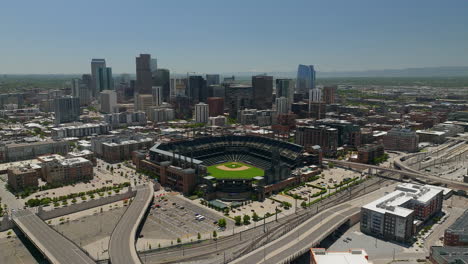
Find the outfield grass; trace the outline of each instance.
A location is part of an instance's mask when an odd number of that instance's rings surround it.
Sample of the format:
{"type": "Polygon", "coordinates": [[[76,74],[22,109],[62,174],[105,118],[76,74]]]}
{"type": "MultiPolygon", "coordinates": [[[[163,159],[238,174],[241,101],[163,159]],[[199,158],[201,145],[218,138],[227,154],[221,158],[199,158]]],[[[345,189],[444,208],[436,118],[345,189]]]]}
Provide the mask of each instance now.
{"type": "Polygon", "coordinates": [[[264,176],[264,171],[251,165],[240,162],[228,162],[214,165],[207,167],[207,170],[210,175],[218,179],[250,179],[257,176],[264,176]],[[250,168],[245,170],[239,171],[227,171],[216,168],[221,165],[225,165],[226,167],[233,168],[237,168],[245,166],[250,168]]]}

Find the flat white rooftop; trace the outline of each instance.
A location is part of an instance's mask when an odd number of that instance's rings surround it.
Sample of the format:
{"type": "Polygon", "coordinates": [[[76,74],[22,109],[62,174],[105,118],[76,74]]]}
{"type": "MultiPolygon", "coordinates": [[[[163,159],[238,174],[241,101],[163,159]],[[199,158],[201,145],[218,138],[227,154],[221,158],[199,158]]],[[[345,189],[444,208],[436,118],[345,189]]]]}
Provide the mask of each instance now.
{"type": "Polygon", "coordinates": [[[389,213],[403,217],[406,217],[414,211],[411,209],[404,208],[403,205],[409,202],[412,202],[425,204],[433,199],[437,195],[444,191],[440,188],[434,188],[430,185],[426,185],[424,186],[415,184],[405,183],[397,186],[395,191],[388,194],[362,207],[363,208],[384,214],[389,213]]]}
{"type": "Polygon", "coordinates": [[[313,256],[312,256],[318,264],[369,264],[368,256],[365,250],[361,249],[357,250],[351,250],[348,252],[337,252],[325,251],[325,249],[311,249],[313,256]]]}

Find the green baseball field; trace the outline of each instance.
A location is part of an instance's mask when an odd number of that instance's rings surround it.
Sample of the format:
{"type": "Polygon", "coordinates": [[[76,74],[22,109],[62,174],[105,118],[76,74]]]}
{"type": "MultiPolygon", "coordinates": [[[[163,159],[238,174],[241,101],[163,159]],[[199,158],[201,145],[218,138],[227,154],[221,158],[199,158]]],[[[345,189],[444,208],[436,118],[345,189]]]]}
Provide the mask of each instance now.
{"type": "Polygon", "coordinates": [[[263,170],[247,164],[240,162],[227,162],[225,163],[218,164],[207,167],[207,170],[210,175],[218,179],[251,179],[257,176],[264,176],[264,172],[263,170]]]}

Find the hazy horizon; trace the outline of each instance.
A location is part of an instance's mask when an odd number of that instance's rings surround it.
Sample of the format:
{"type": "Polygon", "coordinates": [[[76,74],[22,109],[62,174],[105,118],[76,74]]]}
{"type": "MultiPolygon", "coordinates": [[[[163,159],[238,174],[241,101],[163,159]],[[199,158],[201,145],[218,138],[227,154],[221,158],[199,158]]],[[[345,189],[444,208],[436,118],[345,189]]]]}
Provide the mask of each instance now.
{"type": "Polygon", "coordinates": [[[116,73],[135,73],[135,57],[142,53],[149,53],[158,60],[159,67],[167,68],[176,73],[192,72],[207,73],[251,72],[294,72],[299,64],[313,64],[319,72],[363,71],[431,67],[464,66],[468,65],[468,35],[466,31],[468,2],[456,0],[447,2],[435,1],[381,1],[363,0],[358,4],[345,0],[324,2],[304,1],[250,1],[220,2],[212,0],[197,2],[190,1],[164,2],[144,0],[131,2],[119,1],[92,1],[66,2],[53,0],[45,2],[29,1],[18,3],[11,0],[2,4],[2,11],[0,32],[2,39],[0,74],[69,74],[89,72],[91,58],[105,58],[108,65],[116,73]]]}

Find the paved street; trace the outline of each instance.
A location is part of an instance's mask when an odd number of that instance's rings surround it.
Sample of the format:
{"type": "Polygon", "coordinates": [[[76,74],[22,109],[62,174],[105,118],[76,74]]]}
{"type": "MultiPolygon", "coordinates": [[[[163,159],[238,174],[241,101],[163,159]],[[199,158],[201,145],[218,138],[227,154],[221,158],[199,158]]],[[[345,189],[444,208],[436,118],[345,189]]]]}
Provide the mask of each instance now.
{"type": "Polygon", "coordinates": [[[117,224],[111,236],[109,244],[109,256],[113,264],[119,264],[138,263],[140,262],[135,247],[135,240],[136,230],[143,216],[153,197],[153,184],[149,184],[144,186],[137,186],[137,194],[128,208],[117,224]]]}
{"type": "Polygon", "coordinates": [[[53,264],[57,263],[78,264],[89,263],[87,264],[95,263],[90,257],[83,252],[80,248],[51,228],[36,215],[28,210],[23,210],[15,213],[14,216],[14,220],[17,225],[46,256],[53,264]]]}

